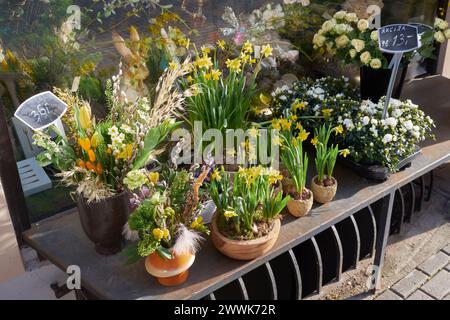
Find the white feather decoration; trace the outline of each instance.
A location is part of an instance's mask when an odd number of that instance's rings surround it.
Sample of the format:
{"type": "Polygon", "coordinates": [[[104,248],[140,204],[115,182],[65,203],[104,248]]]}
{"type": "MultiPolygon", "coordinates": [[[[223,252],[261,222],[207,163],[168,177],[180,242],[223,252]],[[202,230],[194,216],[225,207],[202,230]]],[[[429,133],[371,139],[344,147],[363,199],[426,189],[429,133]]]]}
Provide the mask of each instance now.
{"type": "Polygon", "coordinates": [[[178,230],[177,235],[176,242],[173,248],[175,255],[181,255],[189,253],[195,254],[198,249],[199,249],[200,241],[204,238],[196,232],[189,230],[182,224],[181,224],[178,230]]]}

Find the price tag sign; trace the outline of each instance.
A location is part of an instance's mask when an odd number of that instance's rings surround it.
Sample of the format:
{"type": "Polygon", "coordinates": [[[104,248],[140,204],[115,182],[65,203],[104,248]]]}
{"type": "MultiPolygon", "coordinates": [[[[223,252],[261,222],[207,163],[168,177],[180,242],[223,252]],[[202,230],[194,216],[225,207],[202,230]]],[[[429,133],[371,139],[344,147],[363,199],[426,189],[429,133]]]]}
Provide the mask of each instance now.
{"type": "Polygon", "coordinates": [[[412,51],[418,49],[420,46],[420,42],[418,34],[418,27],[413,25],[401,24],[395,24],[382,27],[378,30],[379,36],[379,47],[382,52],[391,53],[404,53],[412,51]]]}
{"type": "Polygon", "coordinates": [[[67,105],[52,93],[48,91],[36,95],[28,99],[19,106],[14,115],[18,119],[35,131],[42,130],[53,124],[63,116],[67,110],[67,105]]]}

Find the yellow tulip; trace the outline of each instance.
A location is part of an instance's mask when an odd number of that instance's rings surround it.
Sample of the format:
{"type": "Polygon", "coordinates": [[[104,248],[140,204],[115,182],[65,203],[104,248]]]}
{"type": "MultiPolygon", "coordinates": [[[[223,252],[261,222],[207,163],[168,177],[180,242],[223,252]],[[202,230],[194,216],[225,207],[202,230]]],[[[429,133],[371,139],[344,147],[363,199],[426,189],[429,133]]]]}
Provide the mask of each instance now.
{"type": "Polygon", "coordinates": [[[86,104],[82,106],[79,111],[79,122],[82,129],[86,130],[90,129],[92,125],[91,116],[91,110],[89,106],[89,105],[86,104]]]}
{"type": "Polygon", "coordinates": [[[93,136],[92,136],[90,141],[92,148],[97,148],[103,141],[103,137],[100,133],[96,132],[95,132],[93,136]]]}
{"type": "Polygon", "coordinates": [[[91,148],[91,142],[89,138],[78,138],[78,143],[82,148],[84,151],[88,152],[91,148]]]}

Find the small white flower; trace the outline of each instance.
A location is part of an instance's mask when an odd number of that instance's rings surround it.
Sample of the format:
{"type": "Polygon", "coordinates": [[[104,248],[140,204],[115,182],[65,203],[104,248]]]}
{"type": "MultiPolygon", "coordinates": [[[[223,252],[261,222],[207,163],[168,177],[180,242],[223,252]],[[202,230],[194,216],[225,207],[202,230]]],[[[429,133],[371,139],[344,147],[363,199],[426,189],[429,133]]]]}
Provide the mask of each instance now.
{"type": "Polygon", "coordinates": [[[385,126],[389,126],[393,128],[395,128],[396,127],[398,123],[397,119],[393,118],[394,117],[391,117],[387,118],[385,122],[385,126]]]}
{"type": "Polygon", "coordinates": [[[386,134],[383,138],[382,141],[385,145],[386,144],[390,142],[392,142],[393,138],[394,137],[390,134],[386,134]]]}
{"type": "Polygon", "coordinates": [[[413,124],[411,120],[408,120],[404,122],[403,125],[404,128],[409,131],[413,129],[413,124]]]}
{"type": "Polygon", "coordinates": [[[351,130],[355,127],[352,120],[350,119],[345,119],[343,122],[344,126],[349,130],[351,130]]]}
{"type": "Polygon", "coordinates": [[[365,126],[369,124],[370,120],[371,119],[367,116],[366,116],[362,118],[362,125],[365,126]]]}

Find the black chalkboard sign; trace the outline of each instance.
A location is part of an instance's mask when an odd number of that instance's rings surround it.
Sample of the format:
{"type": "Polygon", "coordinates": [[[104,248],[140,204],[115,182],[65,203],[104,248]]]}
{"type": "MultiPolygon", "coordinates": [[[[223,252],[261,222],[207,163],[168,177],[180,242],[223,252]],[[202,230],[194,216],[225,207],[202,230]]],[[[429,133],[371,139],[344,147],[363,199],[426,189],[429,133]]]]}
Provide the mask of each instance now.
{"type": "Polygon", "coordinates": [[[34,130],[41,130],[46,128],[62,117],[67,110],[67,105],[52,93],[48,91],[36,95],[28,99],[19,106],[14,115],[18,119],[34,130]]]}
{"type": "Polygon", "coordinates": [[[389,53],[402,53],[409,52],[415,50],[420,47],[420,42],[418,34],[418,30],[417,26],[410,25],[404,24],[395,24],[382,27],[378,30],[379,36],[379,46],[381,51],[389,53]]]}

